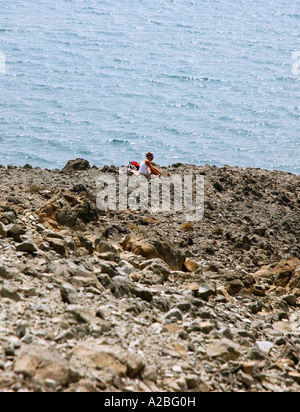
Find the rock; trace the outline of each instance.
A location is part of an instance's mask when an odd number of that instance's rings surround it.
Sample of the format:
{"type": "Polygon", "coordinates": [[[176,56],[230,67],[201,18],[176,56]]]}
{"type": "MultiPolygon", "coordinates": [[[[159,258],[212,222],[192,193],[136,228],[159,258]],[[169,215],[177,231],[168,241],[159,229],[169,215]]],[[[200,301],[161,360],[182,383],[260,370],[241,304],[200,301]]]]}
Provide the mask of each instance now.
{"type": "Polygon", "coordinates": [[[127,236],[124,241],[122,246],[125,251],[130,251],[135,254],[140,255],[148,259],[159,258],[166,262],[172,270],[182,270],[185,259],[185,255],[173,245],[171,243],[165,234],[157,230],[153,231],[141,230],[140,231],[134,232],[127,236]]]}
{"type": "Polygon", "coordinates": [[[253,378],[248,374],[246,374],[241,371],[239,371],[238,374],[238,378],[242,383],[244,385],[248,388],[250,388],[255,382],[253,378]]]}
{"type": "Polygon", "coordinates": [[[68,254],[66,243],[65,240],[61,239],[53,238],[47,238],[47,242],[49,243],[50,247],[54,249],[57,253],[64,257],[69,255],[68,254]]]}
{"type": "Polygon", "coordinates": [[[151,290],[137,286],[133,286],[130,288],[130,292],[135,296],[147,302],[152,302],[153,298],[153,293],[151,290]]]}
{"type": "Polygon", "coordinates": [[[194,231],[194,224],[191,222],[186,222],[188,223],[184,223],[181,227],[181,229],[187,232],[191,232],[194,231]]]}
{"type": "Polygon", "coordinates": [[[290,281],[293,277],[295,273],[296,268],[300,265],[300,259],[290,259],[292,260],[287,260],[276,263],[269,265],[264,266],[254,274],[254,276],[258,283],[265,281],[270,281],[268,282],[274,283],[275,286],[279,287],[279,286],[283,287],[287,286],[290,281]]]}
{"type": "Polygon", "coordinates": [[[70,305],[66,308],[66,312],[71,313],[79,324],[102,324],[101,320],[93,311],[83,307],[79,305],[72,305],[74,304],[70,305]]]}
{"type": "Polygon", "coordinates": [[[104,241],[100,239],[96,239],[95,244],[95,251],[99,253],[111,252],[112,253],[116,255],[120,254],[119,253],[119,251],[117,247],[111,243],[104,241]]]}
{"type": "Polygon", "coordinates": [[[199,264],[198,263],[191,260],[192,259],[187,258],[184,263],[185,268],[190,272],[194,272],[199,268],[199,264]]]}
{"type": "Polygon", "coordinates": [[[152,365],[150,365],[146,364],[145,367],[142,372],[142,376],[143,380],[148,380],[156,383],[158,378],[158,374],[156,368],[152,365]]]}
{"type": "Polygon", "coordinates": [[[209,299],[210,296],[212,296],[216,295],[216,288],[211,284],[205,283],[201,285],[200,285],[198,289],[195,291],[194,292],[194,296],[198,297],[205,300],[209,299]]]}
{"type": "Polygon", "coordinates": [[[38,251],[38,247],[36,245],[33,241],[28,240],[16,246],[16,250],[20,252],[35,253],[38,251]]]}
{"type": "Polygon", "coordinates": [[[13,278],[19,275],[20,272],[17,269],[8,267],[5,265],[0,263],[0,277],[1,277],[8,280],[13,278]]]}
{"type": "Polygon", "coordinates": [[[85,224],[98,220],[98,210],[96,204],[90,200],[88,196],[84,191],[81,195],[76,195],[66,190],[62,189],[42,206],[36,212],[40,223],[44,224],[51,228],[57,229],[61,226],[73,227],[77,225],[79,226],[85,224]]]}
{"type": "MultiPolygon", "coordinates": [[[[24,168],[1,168],[0,231],[0,391],[46,391],[69,392],[92,391],[161,392],[165,391],[258,392],[299,392],[300,350],[299,338],[300,318],[300,266],[299,223],[300,209],[299,176],[276,171],[272,172],[258,169],[182,165],[177,168],[167,167],[165,172],[187,175],[205,175],[205,217],[188,225],[183,212],[116,210],[98,211],[96,203],[98,189],[95,182],[102,168],[88,169],[82,172],[24,168]],[[31,240],[40,249],[30,253],[31,240]],[[215,191],[214,182],[219,182],[223,189],[215,191]]],[[[105,171],[119,178],[117,167],[106,167],[105,171]]],[[[123,189],[118,181],[117,192],[123,189]]]]}
{"type": "Polygon", "coordinates": [[[177,307],[180,311],[187,312],[191,309],[191,303],[188,301],[180,301],[177,305],[177,307]]]}
{"type": "Polygon", "coordinates": [[[45,385],[46,380],[51,379],[57,383],[57,385],[61,385],[65,386],[73,382],[76,382],[79,378],[78,374],[72,371],[69,366],[67,361],[63,358],[57,350],[39,345],[32,344],[30,345],[23,345],[20,351],[17,355],[14,367],[15,373],[22,374],[27,378],[33,379],[40,384],[45,385]]]}
{"type": "Polygon", "coordinates": [[[6,228],[8,237],[9,236],[11,236],[22,235],[26,233],[26,230],[18,225],[13,223],[10,223],[6,228]]]}
{"type": "Polygon", "coordinates": [[[228,290],[229,295],[233,296],[239,293],[244,286],[244,284],[240,279],[236,279],[236,280],[231,281],[229,285],[227,290],[228,290]]]}
{"type": "Polygon", "coordinates": [[[296,306],[297,302],[297,297],[293,294],[290,294],[283,296],[283,300],[287,302],[288,304],[292,306],[296,306]]]}
{"type": "Polygon", "coordinates": [[[285,333],[292,332],[293,329],[291,324],[289,322],[285,321],[277,321],[279,322],[274,322],[273,325],[272,325],[275,330],[278,330],[285,333]]]}
{"type": "Polygon", "coordinates": [[[76,345],[72,352],[72,356],[76,356],[84,362],[84,364],[88,364],[96,368],[100,368],[105,370],[113,367],[119,376],[128,376],[133,379],[145,366],[140,357],[123,349],[123,348],[117,345],[99,345],[92,341],[87,340],[76,345]]]}
{"type": "Polygon", "coordinates": [[[89,170],[90,169],[90,165],[88,161],[84,159],[78,158],[74,160],[69,160],[66,165],[63,169],[64,172],[71,172],[78,171],[89,170]]]}
{"type": "Polygon", "coordinates": [[[6,283],[4,283],[1,290],[1,293],[0,293],[2,297],[10,299],[14,301],[18,302],[22,299],[21,298],[16,288],[6,283]]]}
{"type": "Polygon", "coordinates": [[[76,290],[70,285],[65,283],[61,286],[60,291],[63,302],[73,305],[77,305],[78,301],[78,296],[76,290]]]}
{"type": "Polygon", "coordinates": [[[262,303],[260,302],[256,302],[249,305],[250,310],[251,308],[251,313],[255,315],[261,311],[263,307],[262,303]]]}
{"type": "Polygon", "coordinates": [[[118,275],[118,273],[117,269],[116,269],[118,265],[114,262],[100,262],[99,266],[100,266],[102,275],[103,274],[108,274],[110,278],[113,278],[118,275]]]}
{"type": "Polygon", "coordinates": [[[87,188],[83,185],[81,184],[78,184],[74,185],[70,191],[76,193],[88,192],[87,188]]]}
{"type": "Polygon", "coordinates": [[[296,366],[299,362],[300,358],[300,354],[299,345],[297,346],[293,344],[289,343],[285,345],[285,346],[280,353],[280,358],[282,358],[291,359],[294,363],[296,366]]]}
{"type": "Polygon", "coordinates": [[[187,386],[187,387],[189,390],[194,389],[198,387],[200,383],[200,380],[198,376],[190,374],[191,375],[187,375],[185,378],[187,386]]]}
{"type": "Polygon", "coordinates": [[[16,336],[20,338],[20,339],[24,337],[26,334],[26,326],[22,324],[20,326],[19,324],[16,330],[16,336]]]}
{"type": "Polygon", "coordinates": [[[182,321],[183,319],[183,318],[182,314],[180,310],[176,308],[171,309],[165,316],[165,319],[169,319],[176,318],[178,320],[182,321]]]}
{"type": "Polygon", "coordinates": [[[260,351],[264,352],[268,354],[270,354],[269,353],[273,347],[274,346],[272,342],[266,341],[256,341],[256,345],[260,351]]]}
{"type": "Polygon", "coordinates": [[[247,361],[243,361],[245,362],[241,362],[241,369],[247,374],[253,376],[257,367],[257,363],[255,362],[247,361]]]}
{"type": "Polygon", "coordinates": [[[294,379],[292,380],[294,381],[298,384],[300,385],[300,373],[292,371],[289,371],[288,373],[290,378],[294,379]]]}
{"type": "Polygon", "coordinates": [[[300,289],[300,268],[297,268],[295,272],[295,274],[290,283],[291,288],[295,288],[300,289]]]}
{"type": "Polygon", "coordinates": [[[251,349],[248,355],[249,359],[252,360],[257,360],[261,361],[266,359],[266,353],[258,349],[257,346],[251,349]]]}
{"type": "Polygon", "coordinates": [[[240,354],[240,349],[239,345],[230,340],[224,338],[220,340],[215,340],[207,346],[206,350],[207,354],[210,358],[216,359],[220,358],[226,361],[234,360],[238,359],[241,353],[240,354]]]}
{"type": "Polygon", "coordinates": [[[161,259],[155,258],[157,259],[153,259],[147,260],[140,265],[141,270],[148,270],[153,272],[157,274],[158,275],[162,275],[164,281],[168,280],[169,277],[171,272],[167,264],[161,259]]]}
{"type": "Polygon", "coordinates": [[[7,230],[5,225],[1,222],[0,223],[0,237],[5,238],[6,238],[7,234],[7,230]]]}
{"type": "Polygon", "coordinates": [[[214,328],[213,324],[209,321],[204,321],[206,322],[201,322],[200,324],[200,328],[203,333],[207,334],[211,332],[214,328]]]}
{"type": "Polygon", "coordinates": [[[253,287],[253,291],[254,295],[258,296],[262,296],[262,297],[266,295],[266,290],[265,286],[256,284],[253,287]]]}

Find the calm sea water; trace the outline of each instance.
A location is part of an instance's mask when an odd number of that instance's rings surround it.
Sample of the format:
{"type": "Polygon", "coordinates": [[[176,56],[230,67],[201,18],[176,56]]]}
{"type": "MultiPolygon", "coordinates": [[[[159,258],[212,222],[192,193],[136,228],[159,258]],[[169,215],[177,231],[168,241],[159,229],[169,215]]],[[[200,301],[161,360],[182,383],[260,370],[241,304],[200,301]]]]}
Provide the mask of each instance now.
{"type": "Polygon", "coordinates": [[[70,158],[82,157],[99,166],[106,164],[124,165],[131,160],[142,161],[145,151],[154,151],[158,164],[165,165],[180,162],[186,163],[260,167],[300,173],[300,76],[292,73],[292,53],[300,50],[300,2],[287,0],[130,0],[13,0],[2,0],[0,15],[0,54],[6,58],[5,73],[0,74],[0,163],[20,165],[27,163],[49,168],[63,167],[70,158]]]}

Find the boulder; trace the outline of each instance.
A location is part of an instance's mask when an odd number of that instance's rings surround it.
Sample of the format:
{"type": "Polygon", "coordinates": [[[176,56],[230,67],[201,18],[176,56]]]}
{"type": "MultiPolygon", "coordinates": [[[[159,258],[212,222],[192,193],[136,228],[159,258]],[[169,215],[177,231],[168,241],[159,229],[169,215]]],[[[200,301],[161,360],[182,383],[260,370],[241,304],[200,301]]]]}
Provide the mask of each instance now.
{"type": "Polygon", "coordinates": [[[196,262],[188,258],[187,258],[184,263],[185,268],[190,272],[195,272],[199,268],[199,264],[196,262]]]}
{"type": "Polygon", "coordinates": [[[17,245],[16,250],[21,252],[34,253],[38,251],[38,249],[36,245],[33,241],[27,240],[29,241],[22,242],[21,244],[17,245]]]}
{"type": "Polygon", "coordinates": [[[6,267],[8,266],[4,263],[0,261],[0,277],[1,277],[5,279],[13,279],[13,278],[18,276],[20,273],[18,269],[14,268],[6,267]]]}
{"type": "Polygon", "coordinates": [[[175,318],[180,321],[184,320],[183,319],[183,316],[181,312],[178,308],[174,308],[169,311],[168,312],[165,316],[165,319],[170,319],[175,318]]]}
{"type": "Polygon", "coordinates": [[[0,292],[0,295],[5,298],[18,302],[22,299],[21,298],[16,288],[13,286],[5,282],[2,286],[2,288],[0,292]]]}
{"type": "Polygon", "coordinates": [[[22,235],[26,233],[26,230],[18,225],[13,223],[10,223],[6,228],[8,237],[9,236],[15,236],[22,235]]]}
{"type": "Polygon", "coordinates": [[[286,287],[291,282],[292,287],[295,287],[297,283],[296,279],[297,277],[297,269],[300,265],[300,260],[295,258],[296,259],[287,260],[275,263],[261,267],[254,275],[254,277],[258,283],[261,282],[263,283],[266,282],[270,284],[273,284],[278,287],[286,287]]]}
{"type": "Polygon", "coordinates": [[[74,373],[70,368],[67,361],[63,358],[57,350],[40,345],[34,344],[29,345],[23,345],[20,351],[17,355],[14,368],[15,373],[19,373],[28,378],[34,378],[35,381],[41,384],[45,384],[46,380],[50,379],[56,382],[56,384],[65,386],[72,382],[76,382],[79,378],[78,374],[74,373]]]}
{"type": "Polygon", "coordinates": [[[161,259],[155,258],[157,259],[151,259],[147,260],[140,265],[141,270],[148,270],[153,272],[157,274],[158,275],[162,275],[164,281],[166,281],[169,277],[171,272],[170,269],[166,263],[161,259]]]}
{"type": "Polygon", "coordinates": [[[66,165],[63,169],[64,172],[71,172],[78,171],[89,170],[90,169],[90,165],[88,161],[84,159],[80,158],[78,158],[74,160],[69,160],[66,165]]]}
{"type": "Polygon", "coordinates": [[[201,285],[196,289],[192,290],[193,295],[202,299],[207,300],[208,300],[210,296],[213,296],[217,294],[216,289],[214,285],[210,283],[205,283],[201,285]]]}
{"type": "Polygon", "coordinates": [[[64,257],[68,255],[67,247],[66,244],[65,240],[56,238],[47,238],[47,241],[54,250],[59,254],[64,257]]]}
{"type": "Polygon", "coordinates": [[[81,195],[76,195],[66,190],[62,189],[58,194],[54,196],[49,200],[36,212],[40,223],[45,224],[51,228],[57,229],[61,226],[73,227],[89,223],[98,219],[98,210],[95,204],[84,191],[81,195]]]}
{"type": "Polygon", "coordinates": [[[133,378],[145,367],[144,363],[139,356],[124,349],[118,345],[101,345],[91,340],[87,340],[77,344],[73,350],[72,355],[80,359],[85,365],[89,365],[98,369],[103,369],[114,368],[116,372],[119,376],[126,376],[133,378]]]}
{"type": "Polygon", "coordinates": [[[220,340],[215,340],[211,343],[208,346],[206,350],[207,350],[207,355],[212,358],[216,359],[220,358],[226,361],[234,360],[238,359],[241,353],[240,354],[240,349],[239,345],[228,339],[224,338],[220,340]]]}
{"type": "Polygon", "coordinates": [[[78,296],[76,290],[70,285],[65,283],[61,286],[60,290],[62,301],[69,304],[76,305],[78,302],[78,296]]]}
{"type": "Polygon", "coordinates": [[[184,253],[175,247],[170,241],[167,235],[158,230],[153,230],[149,231],[145,230],[135,231],[126,237],[122,246],[125,251],[130,251],[135,254],[140,255],[148,259],[159,258],[168,264],[171,270],[182,270],[186,258],[184,253]]]}
{"type": "Polygon", "coordinates": [[[244,287],[244,286],[243,282],[239,279],[234,279],[236,280],[231,281],[228,286],[227,290],[229,294],[229,295],[233,296],[239,293],[244,287]]]}

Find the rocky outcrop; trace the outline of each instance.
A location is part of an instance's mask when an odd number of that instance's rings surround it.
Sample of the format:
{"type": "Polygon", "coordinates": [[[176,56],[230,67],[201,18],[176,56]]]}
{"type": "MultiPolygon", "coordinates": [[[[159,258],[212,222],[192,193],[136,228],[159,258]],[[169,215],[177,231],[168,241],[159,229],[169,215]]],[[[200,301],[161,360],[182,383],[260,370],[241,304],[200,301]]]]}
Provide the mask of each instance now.
{"type": "Polygon", "coordinates": [[[74,160],[69,160],[66,165],[63,169],[63,172],[71,172],[88,170],[90,169],[90,165],[88,161],[84,159],[78,158],[74,160]]]}
{"type": "Polygon", "coordinates": [[[73,382],[79,381],[79,375],[71,370],[69,364],[61,355],[57,350],[34,344],[29,344],[21,347],[16,358],[14,366],[14,373],[23,375],[25,379],[29,379],[43,386],[51,388],[51,384],[54,389],[57,385],[66,386],[73,382]]]}
{"type": "Polygon", "coordinates": [[[166,262],[172,270],[183,270],[183,266],[186,258],[184,254],[177,248],[172,245],[168,239],[166,235],[162,234],[160,231],[156,230],[155,231],[151,230],[150,232],[145,229],[133,233],[126,237],[122,245],[124,250],[133,252],[135,254],[140,255],[148,259],[159,258],[166,262]]]}
{"type": "Polygon", "coordinates": [[[40,222],[52,228],[57,228],[60,226],[74,227],[89,223],[98,219],[98,211],[95,204],[88,197],[84,191],[81,197],[65,190],[61,190],[58,194],[54,196],[48,201],[36,212],[40,222]]]}
{"type": "Polygon", "coordinates": [[[300,287],[300,260],[298,259],[286,260],[288,261],[277,262],[264,266],[257,271],[254,275],[257,282],[261,283],[265,283],[269,285],[274,285],[277,287],[281,287],[291,289],[300,287]]]}

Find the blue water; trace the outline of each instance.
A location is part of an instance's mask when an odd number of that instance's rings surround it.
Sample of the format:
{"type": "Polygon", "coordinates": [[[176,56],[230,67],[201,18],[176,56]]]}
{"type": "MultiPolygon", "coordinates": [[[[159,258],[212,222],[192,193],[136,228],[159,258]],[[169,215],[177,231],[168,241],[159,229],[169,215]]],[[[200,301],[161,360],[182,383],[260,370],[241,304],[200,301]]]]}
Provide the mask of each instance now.
{"type": "Polygon", "coordinates": [[[71,158],[82,157],[99,166],[106,164],[124,165],[130,160],[142,160],[144,153],[150,150],[155,153],[157,162],[163,166],[177,162],[268,168],[300,173],[300,75],[293,74],[292,53],[300,50],[300,2],[287,0],[129,0],[35,0],[31,2],[23,0],[2,0],[0,15],[0,50],[6,57],[6,72],[0,75],[0,164],[24,165],[27,161],[30,165],[51,168],[62,167],[71,158]]]}

